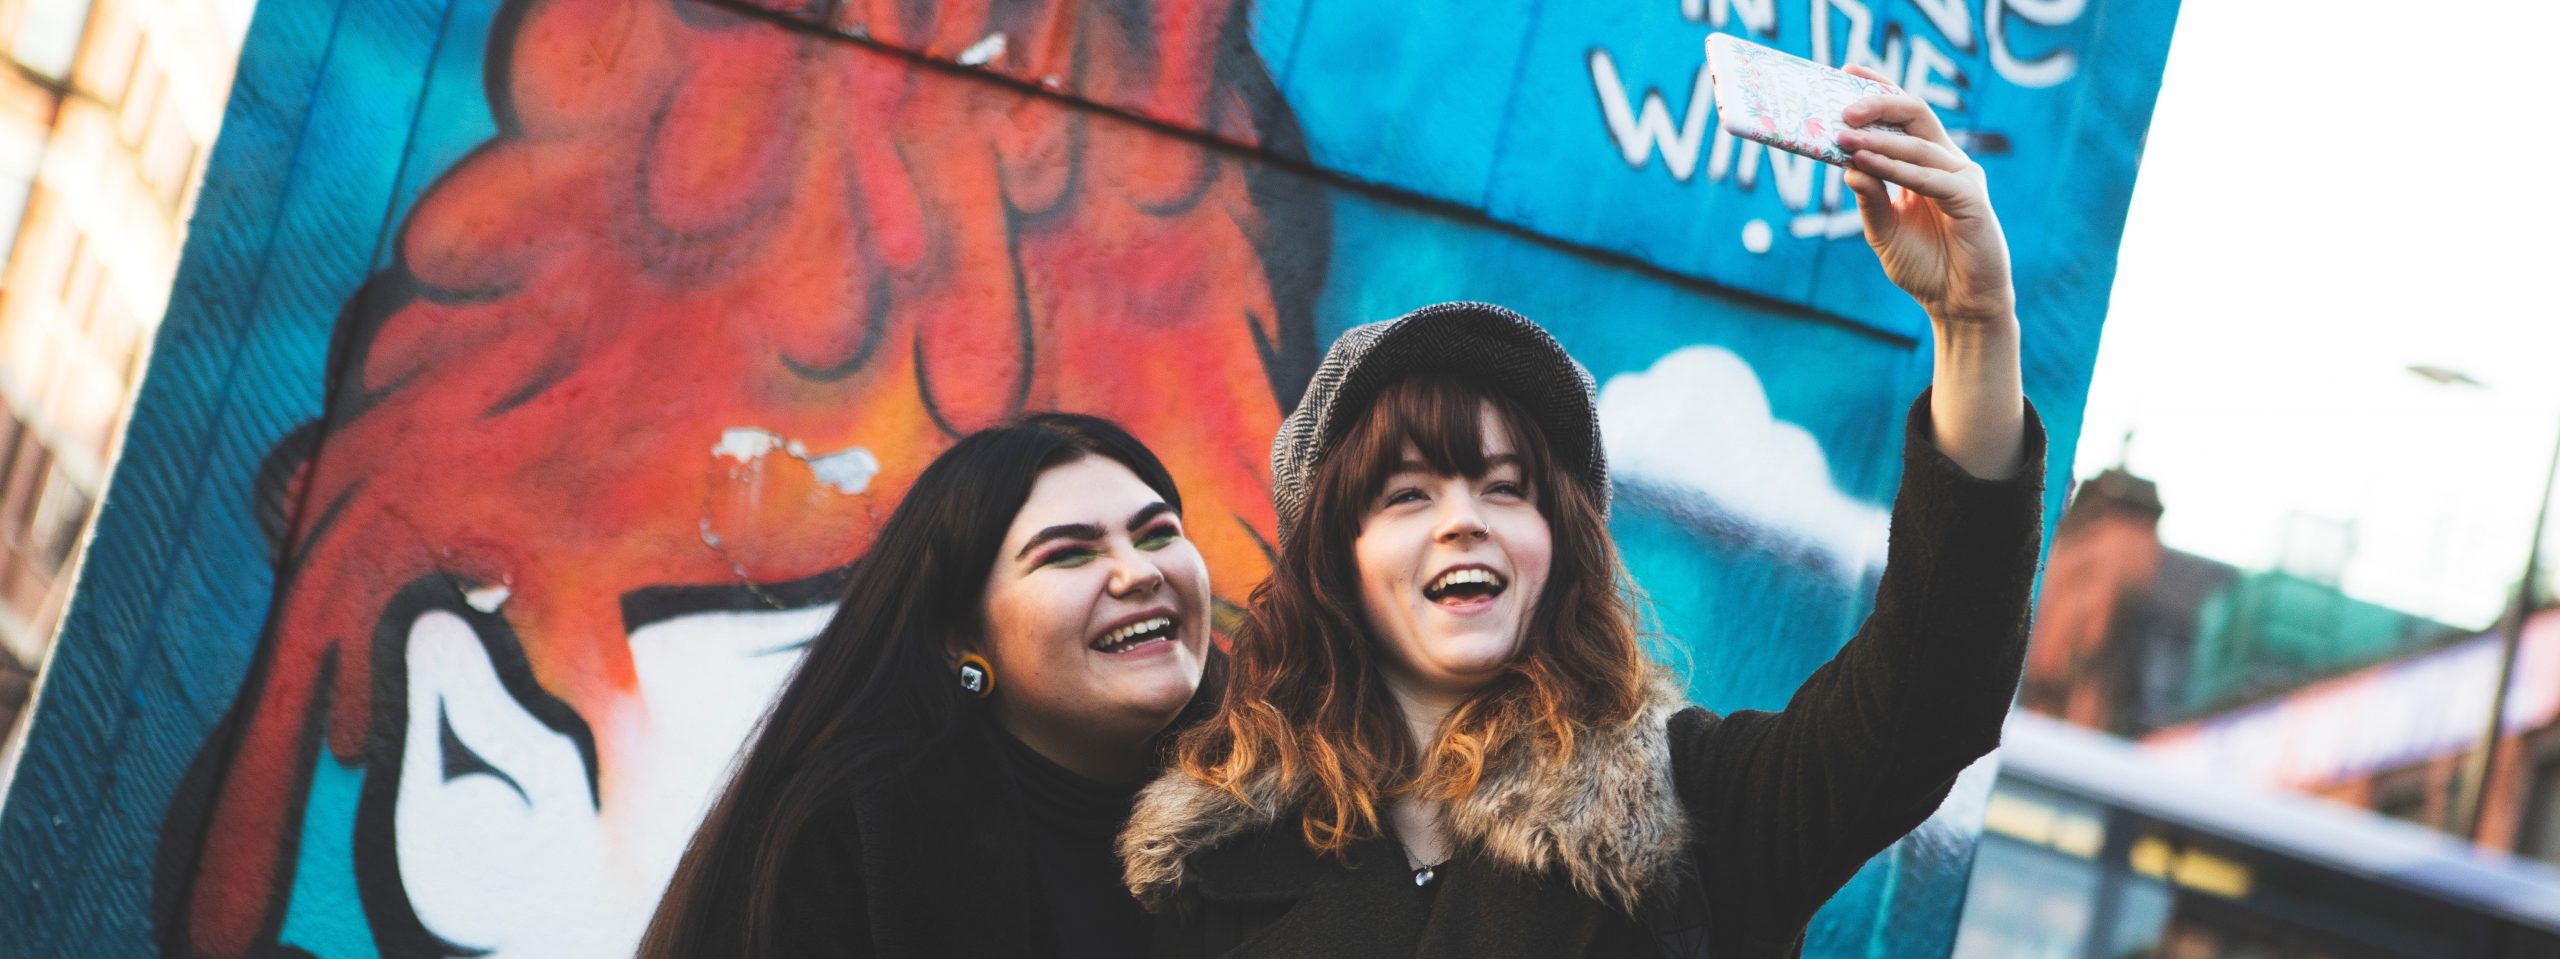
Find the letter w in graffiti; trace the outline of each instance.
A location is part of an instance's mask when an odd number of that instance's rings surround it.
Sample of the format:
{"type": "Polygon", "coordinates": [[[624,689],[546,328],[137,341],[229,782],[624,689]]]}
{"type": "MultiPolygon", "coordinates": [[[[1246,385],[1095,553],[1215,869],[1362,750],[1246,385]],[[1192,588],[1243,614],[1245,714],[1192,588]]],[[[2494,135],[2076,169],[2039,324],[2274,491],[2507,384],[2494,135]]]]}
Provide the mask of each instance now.
{"type": "Polygon", "coordinates": [[[1709,72],[1703,64],[1698,68],[1683,118],[1675,130],[1670,117],[1670,110],[1658,91],[1646,90],[1639,107],[1630,108],[1629,96],[1610,56],[1603,50],[1593,49],[1588,56],[1596,96],[1612,138],[1629,167],[1642,170],[1657,147],[1674,179],[1685,183],[1695,171],[1708,115],[1713,111],[1709,72]]]}

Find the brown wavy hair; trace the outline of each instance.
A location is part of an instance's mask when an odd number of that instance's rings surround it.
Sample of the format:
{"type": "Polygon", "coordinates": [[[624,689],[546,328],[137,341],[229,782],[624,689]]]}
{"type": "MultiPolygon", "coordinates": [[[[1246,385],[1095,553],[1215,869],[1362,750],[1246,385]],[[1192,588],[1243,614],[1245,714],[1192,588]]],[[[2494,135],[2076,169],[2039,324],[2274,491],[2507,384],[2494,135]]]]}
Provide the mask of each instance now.
{"type": "Polygon", "coordinates": [[[1454,802],[1472,793],[1491,763],[1529,761],[1561,767],[1587,733],[1624,727],[1641,713],[1649,664],[1640,641],[1630,592],[1598,497],[1567,474],[1519,404],[1483,383],[1440,373],[1410,377],[1386,388],[1315,467],[1305,518],[1282,544],[1271,577],[1258,586],[1229,650],[1231,671],[1217,718],[1186,731],[1175,748],[1182,771],[1251,804],[1248,788],[1274,784],[1278,796],[1298,798],[1301,829],[1310,848],[1339,856],[1351,843],[1380,834],[1380,805],[1398,797],[1454,802]],[[1518,653],[1502,673],[1446,716],[1429,750],[1419,752],[1381,672],[1383,652],[1367,632],[1353,547],[1370,502],[1400,463],[1409,442],[1434,472],[1475,478],[1487,472],[1480,413],[1490,403],[1514,439],[1531,493],[1551,532],[1555,562],[1518,653]]]}

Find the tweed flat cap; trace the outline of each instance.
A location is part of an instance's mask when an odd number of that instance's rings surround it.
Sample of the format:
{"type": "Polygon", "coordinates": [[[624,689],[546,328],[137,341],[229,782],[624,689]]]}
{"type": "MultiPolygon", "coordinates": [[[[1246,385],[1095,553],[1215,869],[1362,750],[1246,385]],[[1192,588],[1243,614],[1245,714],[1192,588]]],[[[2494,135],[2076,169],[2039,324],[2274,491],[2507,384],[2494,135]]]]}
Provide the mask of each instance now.
{"type": "Polygon", "coordinates": [[[1481,381],[1514,400],[1536,421],[1559,465],[1581,481],[1606,513],[1611,488],[1597,419],[1594,380],[1543,328],[1513,310],[1481,302],[1450,302],[1423,307],[1397,318],[1354,327],[1337,338],[1316,370],[1302,398],[1275,435],[1271,455],[1274,501],[1281,543],[1289,543],[1305,511],[1316,464],[1358,420],[1382,389],[1412,374],[1451,373],[1481,381]]]}

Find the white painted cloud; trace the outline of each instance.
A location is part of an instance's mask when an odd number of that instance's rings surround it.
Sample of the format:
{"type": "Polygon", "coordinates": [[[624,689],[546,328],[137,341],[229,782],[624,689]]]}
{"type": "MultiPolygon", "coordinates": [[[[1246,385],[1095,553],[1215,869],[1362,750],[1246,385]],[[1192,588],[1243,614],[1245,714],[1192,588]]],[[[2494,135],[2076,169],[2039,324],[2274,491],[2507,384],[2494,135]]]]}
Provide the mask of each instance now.
{"type": "Polygon", "coordinates": [[[1600,392],[1599,413],[1613,476],[1638,497],[1667,497],[1676,514],[1784,552],[1809,551],[1841,575],[1854,579],[1882,559],[1888,512],[1842,492],[1834,485],[1822,446],[1804,428],[1774,419],[1764,390],[1752,368],[1732,351],[1693,345],[1664,355],[1645,371],[1611,377],[1600,392]]]}
{"type": "Polygon", "coordinates": [[[880,470],[881,464],[869,449],[856,446],[828,453],[813,455],[802,441],[790,440],[772,431],[751,427],[732,427],[723,431],[719,442],[710,449],[714,457],[729,459],[743,465],[758,465],[763,457],[778,450],[807,465],[819,481],[846,495],[862,493],[880,470]]]}

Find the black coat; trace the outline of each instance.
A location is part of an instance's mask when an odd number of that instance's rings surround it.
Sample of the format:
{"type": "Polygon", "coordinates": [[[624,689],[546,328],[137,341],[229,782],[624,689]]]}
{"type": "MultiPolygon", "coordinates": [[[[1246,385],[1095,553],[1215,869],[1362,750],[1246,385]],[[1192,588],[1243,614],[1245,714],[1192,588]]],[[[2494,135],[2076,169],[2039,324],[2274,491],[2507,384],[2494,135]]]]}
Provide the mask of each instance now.
{"type": "MultiPolygon", "coordinates": [[[[858,959],[1053,957],[1058,953],[1055,929],[1044,913],[1045,894],[1031,859],[1034,838],[1024,792],[989,709],[971,709],[956,731],[938,743],[909,750],[889,763],[894,771],[866,778],[839,796],[788,858],[776,908],[788,940],[780,955],[858,959]]],[[[1199,694],[1159,739],[1160,743],[1213,710],[1224,659],[1214,652],[1199,694]]],[[[1093,894],[1126,896],[1126,890],[1110,883],[1093,894]]]]}
{"type": "MultiPolygon", "coordinates": [[[[1399,845],[1388,836],[1353,845],[1345,862],[1312,853],[1301,839],[1292,803],[1257,812],[1239,803],[1222,807],[1243,826],[1165,825],[1220,803],[1173,772],[1148,789],[1131,829],[1161,829],[1154,848],[1195,850],[1175,862],[1133,865],[1133,876],[1171,876],[1147,898],[1158,906],[1155,954],[1166,959],[1218,956],[1436,957],[1695,956],[1735,959],[1794,955],[1813,913],[1871,857],[1929,818],[1964,768],[1995,747],[2022,666],[2031,590],[2041,540],[2043,431],[2030,409],[2021,473],[2003,482],[1974,479],[1935,448],[1924,394],[1909,418],[1903,471],[1876,608],[1853,640],[1805,682],[1781,712],[1744,711],[1721,717],[1694,707],[1649,713],[1661,734],[1630,753],[1667,768],[1671,797],[1649,808],[1662,819],[1686,819],[1686,829],[1661,829],[1681,866],[1647,874],[1645,906],[1632,914],[1576,890],[1562,869],[1523,869],[1519,856],[1492,852],[1497,829],[1475,837],[1451,827],[1461,853],[1427,889],[1417,888],[1399,845]]],[[[1533,783],[1496,806],[1532,809],[1548,786],[1533,783]]]]}

